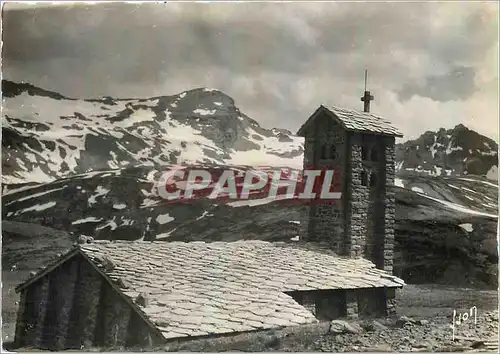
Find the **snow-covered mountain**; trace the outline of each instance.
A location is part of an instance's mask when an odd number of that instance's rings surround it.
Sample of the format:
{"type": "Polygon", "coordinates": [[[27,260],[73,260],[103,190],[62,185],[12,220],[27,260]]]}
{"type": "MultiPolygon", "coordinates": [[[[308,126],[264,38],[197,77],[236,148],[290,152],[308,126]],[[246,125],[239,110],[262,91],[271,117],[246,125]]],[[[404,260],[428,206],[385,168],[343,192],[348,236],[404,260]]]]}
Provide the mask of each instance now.
{"type": "MultiPolygon", "coordinates": [[[[31,270],[72,243],[78,234],[91,235],[99,239],[160,240],[225,240],[252,239],[276,240],[292,242],[297,239],[304,206],[285,206],[270,200],[240,201],[223,205],[205,199],[187,204],[166,204],[156,193],[154,183],[161,173],[177,164],[215,166],[240,170],[249,165],[302,168],[303,140],[284,129],[265,129],[238,109],[232,99],[220,91],[203,89],[190,90],[177,95],[142,99],[115,99],[109,98],[77,100],[29,85],[3,81],[2,150],[2,259],[5,269],[31,270]],[[57,237],[50,238],[51,229],[57,237]]],[[[428,132],[418,139],[397,146],[399,177],[396,181],[396,270],[407,282],[443,279],[453,283],[466,280],[481,281],[492,285],[497,279],[496,237],[498,217],[498,183],[484,178],[498,163],[497,144],[461,126],[449,131],[428,132]]]]}
{"type": "MultiPolygon", "coordinates": [[[[202,88],[186,91],[176,95],[156,97],[145,99],[115,99],[108,97],[96,99],[74,99],[27,84],[2,80],[3,103],[2,126],[2,184],[8,184],[49,182],[59,178],[92,171],[144,166],[160,170],[164,165],[193,163],[284,166],[300,169],[302,165],[303,140],[285,129],[265,129],[238,109],[233,99],[218,90],[202,88]]],[[[419,138],[396,145],[397,174],[404,175],[422,174],[436,176],[479,175],[496,181],[498,173],[498,143],[471,130],[461,124],[452,129],[424,133],[419,138]]]]}
{"type": "Polygon", "coordinates": [[[496,181],[498,177],[498,143],[460,124],[451,129],[446,130],[443,128],[436,132],[427,131],[418,138],[398,145],[396,150],[397,170],[400,175],[417,174],[425,174],[435,176],[450,176],[471,175],[482,176],[496,181]]]}
{"type": "Polygon", "coordinates": [[[3,80],[2,85],[3,103],[2,126],[2,184],[11,184],[33,182],[42,183],[84,172],[139,166],[146,166],[159,169],[166,164],[183,164],[200,163],[286,166],[300,168],[302,163],[303,147],[302,139],[283,129],[268,130],[260,127],[258,123],[241,112],[236,106],[232,98],[217,90],[203,88],[186,91],[176,95],[141,99],[113,99],[109,97],[83,100],[70,98],[27,84],[21,84],[3,80]]]}

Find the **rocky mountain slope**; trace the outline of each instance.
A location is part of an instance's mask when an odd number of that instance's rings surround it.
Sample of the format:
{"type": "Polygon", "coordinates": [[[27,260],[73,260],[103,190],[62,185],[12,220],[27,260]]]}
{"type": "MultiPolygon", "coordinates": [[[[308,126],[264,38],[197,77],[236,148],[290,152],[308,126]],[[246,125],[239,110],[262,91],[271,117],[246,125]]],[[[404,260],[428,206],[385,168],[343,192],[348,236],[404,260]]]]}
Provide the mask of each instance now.
{"type": "MultiPolygon", "coordinates": [[[[256,239],[293,242],[299,234],[300,223],[304,221],[305,210],[303,205],[288,205],[263,199],[215,204],[212,200],[202,199],[187,203],[167,203],[156,194],[154,182],[145,178],[152,171],[146,168],[132,168],[120,170],[82,174],[45,184],[8,191],[2,198],[4,264],[19,270],[33,269],[32,253],[17,244],[34,238],[18,236],[27,233],[10,231],[33,224],[66,231],[71,242],[80,234],[91,235],[99,239],[159,240],[174,241],[256,239]]],[[[397,202],[396,227],[396,271],[408,281],[421,282],[432,280],[466,284],[468,280],[489,283],[495,280],[497,260],[496,241],[498,188],[491,182],[453,177],[444,178],[417,177],[398,179],[398,184],[407,188],[395,186],[397,202]]],[[[52,242],[52,252],[36,257],[41,263],[45,256],[50,258],[57,249],[52,242]]],[[[67,242],[61,242],[59,252],[68,246],[67,242]]]]}
{"type": "MultiPolygon", "coordinates": [[[[98,239],[218,240],[255,239],[292,241],[297,239],[304,212],[303,205],[290,206],[264,199],[216,205],[206,198],[189,204],[166,204],[158,195],[154,185],[160,174],[178,164],[201,164],[220,168],[245,169],[245,165],[261,165],[302,167],[302,140],[286,130],[261,128],[258,123],[241,113],[231,98],[217,90],[197,89],[176,95],[144,99],[102,99],[76,100],[29,85],[3,81],[4,99],[2,126],[2,210],[3,268],[24,272],[34,269],[65,248],[80,234],[92,235],[98,239]]],[[[431,144],[422,138],[398,146],[399,176],[396,180],[397,216],[395,271],[408,282],[482,283],[496,286],[498,257],[496,246],[498,203],[498,184],[483,177],[492,167],[494,143],[480,136],[477,145],[485,141],[491,149],[469,146],[468,134],[477,134],[457,127],[431,144]],[[458,165],[465,158],[478,158],[485,167],[476,171],[479,176],[464,176],[458,165]],[[438,175],[408,171],[412,168],[425,171],[452,170],[438,175]],[[449,144],[451,153],[432,153],[449,144]],[[430,150],[434,160],[414,152],[430,150]]]]}
{"type": "Polygon", "coordinates": [[[217,90],[202,88],[183,92],[177,95],[157,97],[146,99],[113,99],[109,97],[83,100],[70,98],[26,84],[20,84],[4,80],[2,84],[3,104],[2,127],[2,184],[37,182],[49,182],[59,178],[95,170],[116,169],[140,165],[159,169],[165,164],[185,163],[238,164],[262,164],[300,167],[302,163],[303,141],[285,129],[264,129],[256,122],[239,111],[230,97],[217,90]]]}
{"type": "Polygon", "coordinates": [[[427,131],[418,138],[398,145],[396,150],[397,168],[400,175],[415,174],[420,174],[436,176],[445,176],[476,175],[483,176],[496,181],[498,177],[498,143],[460,124],[449,130],[442,128],[436,132],[427,131]]]}

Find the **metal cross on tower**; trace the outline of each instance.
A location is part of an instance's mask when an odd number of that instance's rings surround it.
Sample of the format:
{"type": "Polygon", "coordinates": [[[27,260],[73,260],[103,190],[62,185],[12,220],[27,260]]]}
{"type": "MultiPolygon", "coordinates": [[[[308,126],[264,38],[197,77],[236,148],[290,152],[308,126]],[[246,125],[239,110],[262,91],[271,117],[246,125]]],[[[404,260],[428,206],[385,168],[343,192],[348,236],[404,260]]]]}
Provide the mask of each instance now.
{"type": "Polygon", "coordinates": [[[369,112],[370,108],[370,101],[373,100],[374,100],[374,96],[371,95],[369,90],[368,92],[366,89],[367,81],[367,70],[365,70],[365,87],[364,96],[360,98],[362,99],[360,100],[364,102],[364,112],[369,112]]]}

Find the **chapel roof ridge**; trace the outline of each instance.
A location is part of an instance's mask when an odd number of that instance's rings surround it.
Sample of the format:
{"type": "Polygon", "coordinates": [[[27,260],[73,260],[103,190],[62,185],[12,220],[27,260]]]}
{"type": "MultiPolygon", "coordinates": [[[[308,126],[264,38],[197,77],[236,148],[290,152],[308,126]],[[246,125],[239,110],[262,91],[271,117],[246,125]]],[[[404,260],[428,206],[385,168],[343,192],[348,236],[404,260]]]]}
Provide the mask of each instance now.
{"type": "Polygon", "coordinates": [[[388,119],[371,112],[365,112],[349,108],[345,108],[330,104],[321,104],[317,110],[304,122],[297,132],[297,135],[303,136],[306,128],[314,120],[318,113],[325,112],[330,116],[340,123],[342,127],[348,131],[352,131],[367,134],[373,134],[391,136],[402,138],[404,136],[395,125],[388,119]]]}

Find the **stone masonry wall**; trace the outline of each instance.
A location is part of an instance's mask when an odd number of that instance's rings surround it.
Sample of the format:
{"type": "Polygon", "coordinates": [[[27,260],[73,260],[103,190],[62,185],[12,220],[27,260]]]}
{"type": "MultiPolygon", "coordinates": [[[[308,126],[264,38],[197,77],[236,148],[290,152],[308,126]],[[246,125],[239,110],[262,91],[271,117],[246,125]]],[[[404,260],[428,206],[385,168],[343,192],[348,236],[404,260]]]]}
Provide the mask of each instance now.
{"type": "Polygon", "coordinates": [[[338,290],[295,291],[287,293],[296,301],[307,309],[318,319],[324,321],[328,321],[340,318],[364,318],[383,317],[387,315],[395,315],[395,288],[389,288],[377,287],[375,288],[370,288],[338,290]]]}
{"type": "MultiPolygon", "coordinates": [[[[35,338],[33,338],[35,346],[39,346],[43,344],[43,335],[44,333],[43,322],[46,316],[47,306],[49,300],[49,296],[50,280],[48,275],[41,278],[37,287],[37,299],[38,315],[36,321],[39,325],[36,326],[36,331],[35,338]]],[[[28,342],[32,342],[29,339],[28,342]]]]}
{"type": "Polygon", "coordinates": [[[370,156],[364,163],[367,168],[369,191],[367,221],[367,239],[365,253],[365,257],[375,263],[376,268],[383,269],[384,265],[385,214],[385,192],[386,188],[385,177],[385,160],[384,141],[383,137],[373,136],[366,145],[370,156]],[[372,154],[374,151],[377,159],[373,160],[372,154]]]}
{"type": "Polygon", "coordinates": [[[396,311],[396,290],[393,288],[389,288],[385,289],[386,312],[386,316],[395,316],[397,312],[396,311]]]}
{"type": "Polygon", "coordinates": [[[54,350],[108,347],[139,347],[147,345],[156,345],[164,340],[145,323],[118,294],[87,261],[80,257],[74,257],[44,277],[29,285],[22,293],[15,338],[16,346],[54,350]]]}
{"type": "Polygon", "coordinates": [[[384,198],[385,200],[385,220],[384,257],[384,270],[385,270],[392,274],[393,272],[395,237],[394,231],[395,227],[395,193],[393,188],[388,187],[394,185],[395,171],[395,140],[392,136],[391,138],[386,138],[385,147],[385,181],[386,185],[384,198]]]}
{"type": "Polygon", "coordinates": [[[71,338],[77,338],[85,349],[94,347],[101,348],[148,347],[158,343],[157,335],[131,307],[107,281],[87,262],[83,261],[81,265],[81,277],[78,285],[82,291],[79,295],[77,300],[81,307],[74,310],[79,312],[75,317],[78,325],[74,327],[75,332],[71,334],[71,338]]]}
{"type": "Polygon", "coordinates": [[[359,318],[358,303],[358,297],[355,291],[351,290],[352,291],[346,291],[345,297],[346,303],[345,301],[346,307],[346,318],[354,320],[359,318]]]}
{"type": "Polygon", "coordinates": [[[348,170],[350,170],[350,174],[346,176],[346,183],[348,183],[347,193],[349,194],[349,199],[350,203],[346,203],[346,222],[347,228],[345,236],[344,247],[343,253],[348,256],[353,257],[363,257],[365,248],[367,230],[366,225],[368,209],[369,187],[363,186],[361,180],[363,172],[362,155],[362,143],[360,134],[349,134],[350,157],[349,161],[348,170]]]}
{"type": "Polygon", "coordinates": [[[69,348],[86,348],[91,347],[94,343],[94,336],[96,329],[98,310],[102,285],[104,281],[88,262],[80,260],[79,265],[79,274],[78,281],[76,285],[73,308],[66,345],[69,348]]]}
{"type": "Polygon", "coordinates": [[[366,186],[361,186],[366,188],[366,211],[365,228],[366,232],[365,237],[365,247],[362,253],[364,257],[377,264],[377,260],[378,256],[377,249],[379,238],[383,238],[383,234],[378,233],[376,229],[377,218],[379,203],[380,190],[381,184],[376,182],[376,178],[381,171],[380,170],[377,163],[371,160],[371,152],[374,147],[376,140],[376,136],[369,136],[363,135],[361,145],[365,150],[365,155],[367,155],[362,162],[363,170],[366,174],[365,178],[366,186]],[[375,181],[376,185],[372,185],[375,181]]]}
{"type": "MultiPolygon", "coordinates": [[[[304,166],[332,166],[336,169],[334,174],[335,182],[342,191],[343,185],[343,179],[345,168],[345,138],[346,134],[342,127],[334,123],[329,117],[318,117],[310,132],[307,132],[306,137],[304,160],[304,166]]],[[[340,252],[344,234],[343,202],[341,200],[333,202],[323,202],[319,204],[312,205],[309,211],[309,219],[306,239],[313,241],[325,241],[329,243],[332,250],[340,252]]]]}
{"type": "Polygon", "coordinates": [[[394,184],[394,138],[371,136],[363,136],[359,134],[350,134],[348,143],[351,149],[348,169],[350,173],[347,191],[350,196],[350,203],[345,205],[346,215],[346,234],[344,254],[353,257],[363,257],[375,263],[377,268],[387,270],[392,273],[394,241],[395,194],[389,186],[394,184]],[[372,161],[371,150],[376,151],[377,158],[372,161]],[[365,159],[361,158],[363,147],[365,152],[365,159]]]}
{"type": "Polygon", "coordinates": [[[55,340],[54,344],[57,349],[66,349],[66,340],[68,336],[68,331],[71,312],[74,308],[73,299],[74,301],[74,292],[79,269],[79,264],[78,260],[74,259],[67,262],[64,267],[60,267],[59,277],[52,282],[57,289],[57,296],[53,299],[49,299],[49,301],[54,301],[57,309],[54,324],[56,329],[55,334],[55,340]]]}

